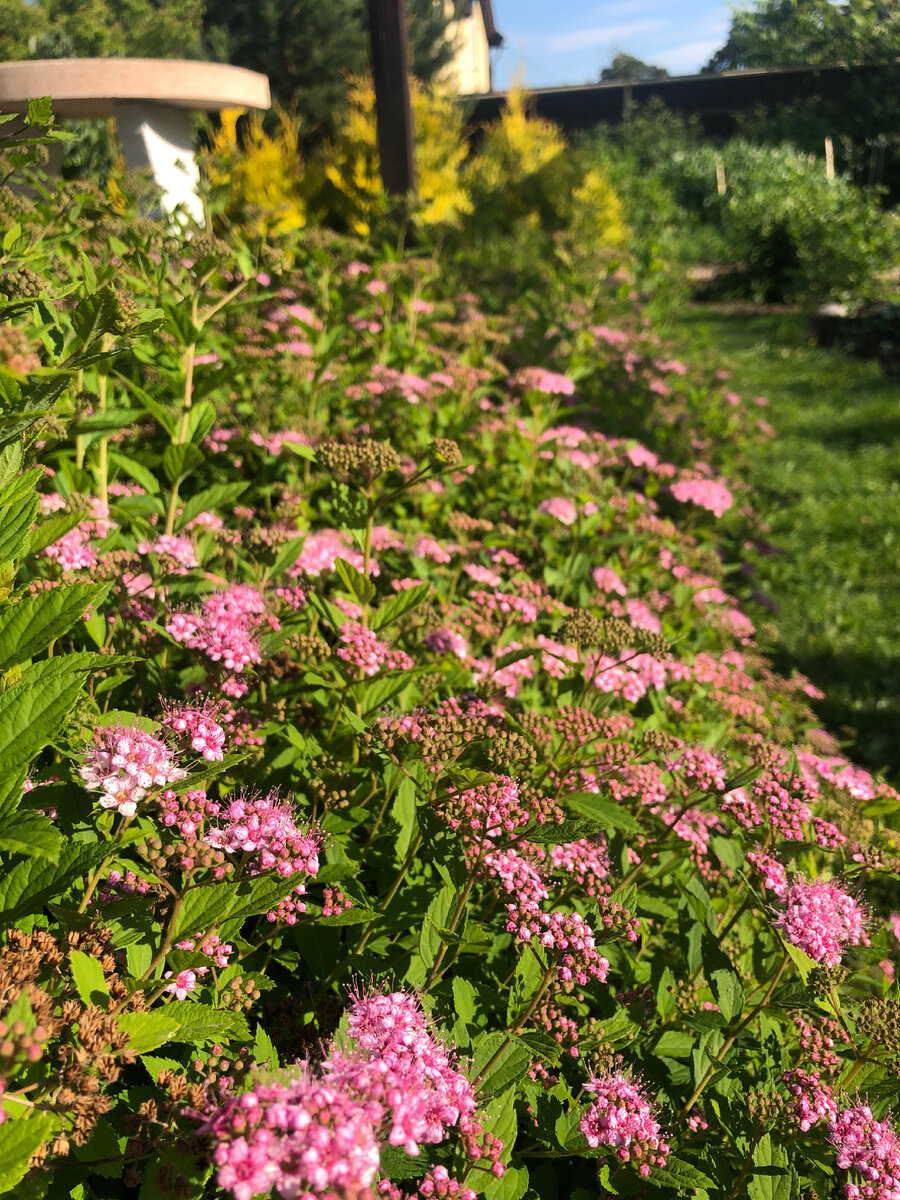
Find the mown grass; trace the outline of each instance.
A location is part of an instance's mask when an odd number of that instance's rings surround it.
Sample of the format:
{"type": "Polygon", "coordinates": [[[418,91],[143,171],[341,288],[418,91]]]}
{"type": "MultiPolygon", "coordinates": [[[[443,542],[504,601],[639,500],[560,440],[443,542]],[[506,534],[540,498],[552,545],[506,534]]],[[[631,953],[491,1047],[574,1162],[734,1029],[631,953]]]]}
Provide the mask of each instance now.
{"type": "Polygon", "coordinates": [[[759,624],[762,644],[783,672],[797,667],[827,694],[815,707],[829,728],[845,742],[856,759],[900,781],[900,431],[900,381],[885,378],[876,364],[852,359],[837,351],[819,349],[810,343],[803,315],[792,313],[747,313],[692,305],[669,319],[671,337],[685,344],[684,354],[704,354],[733,371],[732,384],[741,397],[766,396],[771,405],[759,414],[774,426],[778,435],[751,453],[749,466],[756,507],[769,527],[768,537],[778,553],[755,556],[756,586],[779,605],[774,615],[761,606],[749,611],[759,624]]]}

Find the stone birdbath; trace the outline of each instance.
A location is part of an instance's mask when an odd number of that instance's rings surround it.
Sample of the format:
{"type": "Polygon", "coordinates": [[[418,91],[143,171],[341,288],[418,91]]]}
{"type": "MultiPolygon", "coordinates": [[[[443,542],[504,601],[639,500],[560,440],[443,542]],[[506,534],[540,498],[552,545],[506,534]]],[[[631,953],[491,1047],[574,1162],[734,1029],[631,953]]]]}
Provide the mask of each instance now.
{"type": "Polygon", "coordinates": [[[149,168],[162,193],[163,207],[169,212],[182,205],[200,225],[205,221],[198,190],[199,172],[194,155],[191,120],[192,110],[217,111],[227,108],[267,109],[271,102],[267,75],[228,65],[188,60],[110,58],[106,59],[41,59],[0,63],[0,112],[25,112],[28,100],[50,95],[57,118],[114,118],[126,164],[131,168],[149,168]]]}

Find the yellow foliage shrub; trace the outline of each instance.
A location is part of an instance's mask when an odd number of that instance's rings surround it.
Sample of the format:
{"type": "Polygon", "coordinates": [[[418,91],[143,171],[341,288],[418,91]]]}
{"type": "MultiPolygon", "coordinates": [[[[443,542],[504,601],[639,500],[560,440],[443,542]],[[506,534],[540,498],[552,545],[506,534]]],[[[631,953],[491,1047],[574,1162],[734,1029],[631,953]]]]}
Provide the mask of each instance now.
{"type": "Polygon", "coordinates": [[[298,148],[298,122],[285,112],[277,110],[278,128],[273,136],[265,131],[261,115],[256,113],[247,119],[238,136],[238,121],[245,113],[240,108],[222,111],[220,123],[203,158],[207,177],[212,184],[222,186],[226,195],[226,215],[257,235],[269,231],[283,234],[304,227],[307,221],[307,205],[304,192],[305,174],[298,148]]]}

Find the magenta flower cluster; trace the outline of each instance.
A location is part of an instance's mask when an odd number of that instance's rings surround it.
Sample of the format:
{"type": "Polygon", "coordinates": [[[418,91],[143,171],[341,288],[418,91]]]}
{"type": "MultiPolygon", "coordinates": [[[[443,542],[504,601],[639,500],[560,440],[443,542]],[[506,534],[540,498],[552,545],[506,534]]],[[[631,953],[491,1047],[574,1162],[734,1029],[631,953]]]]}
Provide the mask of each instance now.
{"type": "MultiPolygon", "coordinates": [[[[213,1154],[219,1184],[237,1200],[250,1200],[273,1189],[286,1200],[310,1200],[311,1196],[358,1196],[372,1186],[379,1168],[381,1144],[402,1145],[410,1155],[419,1155],[420,1145],[441,1143],[455,1126],[464,1132],[474,1126],[475,1095],[469,1080],[454,1066],[450,1053],[437,1036],[417,997],[408,993],[375,991],[356,997],[348,1012],[348,1038],[333,1042],[318,1070],[306,1061],[271,1079],[260,1079],[243,1095],[229,1098],[209,1116],[203,1128],[217,1143],[213,1154]]],[[[445,1175],[437,1175],[424,1195],[461,1194],[444,1190],[445,1175]]]]}
{"type": "Polygon", "coordinates": [[[603,1076],[594,1076],[583,1089],[595,1097],[579,1123],[579,1128],[592,1148],[609,1147],[621,1162],[634,1161],[640,1174],[646,1178],[654,1167],[665,1167],[670,1146],[661,1137],[661,1128],[653,1106],[647,1098],[641,1085],[620,1071],[603,1076]]]}
{"type": "Polygon", "coordinates": [[[846,1200],[900,1200],[900,1138],[889,1119],[877,1121],[868,1105],[858,1104],[839,1113],[828,1125],[828,1137],[836,1152],[836,1165],[838,1169],[857,1177],[859,1182],[848,1180],[843,1187],[846,1200]]]}

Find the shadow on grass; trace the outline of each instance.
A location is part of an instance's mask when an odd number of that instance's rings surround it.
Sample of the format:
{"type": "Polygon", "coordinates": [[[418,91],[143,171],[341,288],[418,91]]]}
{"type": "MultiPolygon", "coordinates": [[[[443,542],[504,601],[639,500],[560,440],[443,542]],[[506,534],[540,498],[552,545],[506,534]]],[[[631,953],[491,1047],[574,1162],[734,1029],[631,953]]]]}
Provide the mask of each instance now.
{"type": "Polygon", "coordinates": [[[797,669],[826,694],[826,699],[813,701],[813,707],[825,726],[842,741],[852,738],[855,742],[853,756],[872,770],[883,772],[895,786],[900,785],[900,739],[897,732],[900,727],[900,655],[887,656],[845,651],[792,652],[782,645],[766,648],[776,670],[786,676],[797,669]]]}
{"type": "Polygon", "coordinates": [[[830,430],[820,430],[818,440],[831,447],[854,449],[871,446],[896,444],[900,439],[900,415],[840,426],[830,430]]]}

